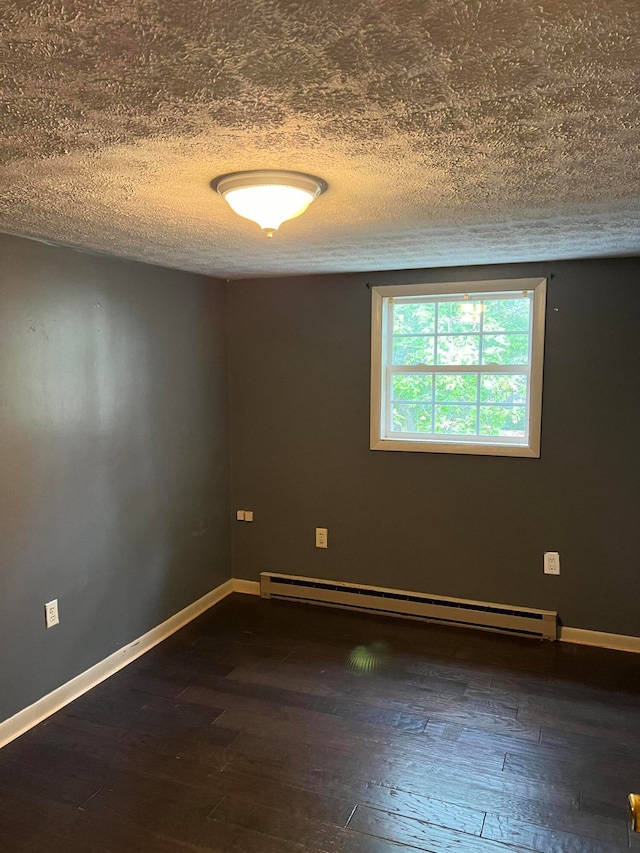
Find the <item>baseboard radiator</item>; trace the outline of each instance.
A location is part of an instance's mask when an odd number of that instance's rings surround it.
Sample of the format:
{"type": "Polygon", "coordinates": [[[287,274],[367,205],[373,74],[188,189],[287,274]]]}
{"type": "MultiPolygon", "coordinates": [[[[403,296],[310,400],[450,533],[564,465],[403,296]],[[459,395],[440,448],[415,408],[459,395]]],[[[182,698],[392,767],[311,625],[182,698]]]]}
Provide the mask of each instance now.
{"type": "Polygon", "coordinates": [[[457,626],[550,640],[557,640],[557,612],[438,596],[434,595],[273,573],[263,572],[260,577],[260,597],[323,605],[457,626]]]}

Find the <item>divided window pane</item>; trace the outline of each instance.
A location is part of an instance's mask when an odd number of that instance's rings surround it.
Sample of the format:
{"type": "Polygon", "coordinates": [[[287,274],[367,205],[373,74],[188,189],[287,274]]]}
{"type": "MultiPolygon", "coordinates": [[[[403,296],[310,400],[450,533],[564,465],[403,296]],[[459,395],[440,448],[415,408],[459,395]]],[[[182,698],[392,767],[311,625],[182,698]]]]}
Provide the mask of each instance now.
{"type": "Polygon", "coordinates": [[[457,334],[480,331],[484,302],[478,301],[464,300],[438,303],[438,334],[457,334]]]}
{"type": "Polygon", "coordinates": [[[528,380],[526,375],[492,374],[488,373],[482,375],[480,379],[480,403],[513,403],[526,404],[528,380]]]}
{"type": "Polygon", "coordinates": [[[440,365],[472,365],[480,363],[480,335],[440,335],[437,340],[438,344],[437,363],[440,365]]]}
{"type": "Polygon", "coordinates": [[[435,410],[435,433],[445,435],[472,435],[477,434],[476,429],[476,419],[477,415],[475,406],[436,405],[435,410]]]}
{"type": "Polygon", "coordinates": [[[529,335],[524,333],[508,334],[484,334],[483,339],[483,364],[518,365],[527,364],[529,359],[529,335]]]}
{"type": "Polygon", "coordinates": [[[525,436],[525,424],[526,406],[503,407],[480,406],[480,434],[494,436],[525,436]]]}
{"type": "Polygon", "coordinates": [[[393,376],[393,389],[392,396],[394,402],[398,401],[419,402],[431,402],[432,398],[433,385],[434,377],[430,374],[401,374],[393,376]]]}
{"type": "Polygon", "coordinates": [[[399,365],[434,364],[435,340],[434,336],[394,336],[393,345],[393,364],[399,365]]]}
{"type": "Polygon", "coordinates": [[[374,288],[373,350],[380,353],[378,364],[372,365],[372,449],[432,449],[437,452],[484,452],[500,455],[539,455],[541,373],[546,281],[525,278],[512,282],[466,282],[467,291],[455,291],[448,285],[412,285],[374,288]]]}
{"type": "Polygon", "coordinates": [[[484,331],[489,332],[499,331],[522,332],[528,332],[530,323],[530,300],[522,298],[503,299],[487,300],[484,304],[484,331]]]}
{"type": "Polygon", "coordinates": [[[432,406],[419,404],[405,403],[393,403],[392,414],[392,429],[395,432],[414,433],[432,433],[432,406]]]}
{"type": "Polygon", "coordinates": [[[410,335],[433,334],[435,331],[435,305],[432,301],[431,303],[421,303],[397,304],[394,308],[394,322],[393,335],[406,334],[410,335]]]}
{"type": "Polygon", "coordinates": [[[436,383],[435,398],[436,402],[476,402],[478,394],[478,378],[477,374],[440,374],[435,377],[436,383]]]}

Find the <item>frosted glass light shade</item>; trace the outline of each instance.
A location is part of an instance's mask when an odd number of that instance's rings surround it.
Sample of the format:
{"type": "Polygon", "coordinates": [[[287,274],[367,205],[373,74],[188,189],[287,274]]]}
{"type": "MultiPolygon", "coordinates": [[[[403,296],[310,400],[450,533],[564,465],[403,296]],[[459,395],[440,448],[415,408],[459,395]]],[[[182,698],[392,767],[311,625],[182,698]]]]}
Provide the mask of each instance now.
{"type": "Polygon", "coordinates": [[[264,230],[276,230],[285,221],[295,218],[305,211],[315,196],[307,191],[294,187],[268,184],[263,186],[245,187],[227,191],[224,195],[225,200],[238,215],[256,222],[264,230]]]}
{"type": "Polygon", "coordinates": [[[301,173],[270,170],[239,172],[219,177],[212,182],[212,186],[228,203],[237,214],[257,223],[270,238],[283,222],[294,218],[302,214],[313,200],[326,189],[326,183],[319,178],[301,173]]]}

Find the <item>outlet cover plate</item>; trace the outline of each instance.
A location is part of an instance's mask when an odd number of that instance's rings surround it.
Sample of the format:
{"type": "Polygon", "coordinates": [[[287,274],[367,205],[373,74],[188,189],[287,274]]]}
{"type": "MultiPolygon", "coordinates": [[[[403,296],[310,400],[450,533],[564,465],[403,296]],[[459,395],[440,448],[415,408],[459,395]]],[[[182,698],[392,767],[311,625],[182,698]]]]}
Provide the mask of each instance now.
{"type": "Polygon", "coordinates": [[[560,558],[558,552],[546,552],[544,555],[544,573],[550,575],[560,575],[560,558]]]}
{"type": "Polygon", "coordinates": [[[58,600],[56,599],[45,604],[45,624],[47,629],[51,628],[59,624],[58,600]]]}
{"type": "Polygon", "coordinates": [[[316,532],[315,541],[316,548],[322,548],[326,549],[328,546],[328,529],[324,528],[316,528],[316,532]]]}

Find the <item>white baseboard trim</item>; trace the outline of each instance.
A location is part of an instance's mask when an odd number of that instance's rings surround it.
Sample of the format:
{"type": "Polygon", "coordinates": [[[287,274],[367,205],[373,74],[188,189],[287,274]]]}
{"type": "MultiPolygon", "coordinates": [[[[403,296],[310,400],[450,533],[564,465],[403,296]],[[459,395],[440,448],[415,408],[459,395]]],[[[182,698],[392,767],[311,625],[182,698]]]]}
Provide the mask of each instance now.
{"type": "Polygon", "coordinates": [[[640,653],[640,637],[629,635],[625,635],[568,627],[561,627],[559,631],[559,635],[558,639],[564,642],[598,647],[608,649],[640,653]]]}
{"type": "Polygon", "coordinates": [[[148,651],[233,592],[235,582],[230,579],[214,589],[142,636],[119,649],[115,652],[95,665],[11,717],[0,723],[0,748],[21,735],[118,671],[148,651]]]}
{"type": "Polygon", "coordinates": [[[257,581],[253,581],[242,579],[233,578],[233,591],[240,593],[259,596],[260,594],[260,583],[257,581]]]}

